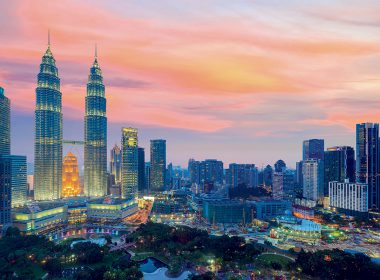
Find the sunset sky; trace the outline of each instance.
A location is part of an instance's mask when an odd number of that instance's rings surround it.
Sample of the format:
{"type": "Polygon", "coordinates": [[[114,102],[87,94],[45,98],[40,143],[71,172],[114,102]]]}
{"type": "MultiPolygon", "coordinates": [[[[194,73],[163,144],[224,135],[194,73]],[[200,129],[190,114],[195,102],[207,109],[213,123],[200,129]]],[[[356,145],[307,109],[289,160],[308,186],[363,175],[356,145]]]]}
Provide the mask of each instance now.
{"type": "Polygon", "coordinates": [[[149,158],[149,139],[167,138],[167,161],[185,167],[190,156],[197,159],[216,158],[228,163],[254,163],[258,165],[272,164],[281,157],[292,168],[301,157],[302,140],[312,138],[325,138],[326,147],[336,145],[355,145],[355,124],[359,122],[380,122],[380,0],[307,1],[303,0],[200,0],[40,1],[0,0],[0,83],[12,103],[12,153],[28,155],[28,161],[33,162],[35,88],[41,58],[47,47],[47,33],[50,28],[52,49],[59,71],[63,98],[64,138],[82,140],[86,82],[93,59],[95,41],[98,46],[98,55],[106,86],[109,148],[120,142],[122,126],[138,127],[140,146],[145,147],[149,158]]]}

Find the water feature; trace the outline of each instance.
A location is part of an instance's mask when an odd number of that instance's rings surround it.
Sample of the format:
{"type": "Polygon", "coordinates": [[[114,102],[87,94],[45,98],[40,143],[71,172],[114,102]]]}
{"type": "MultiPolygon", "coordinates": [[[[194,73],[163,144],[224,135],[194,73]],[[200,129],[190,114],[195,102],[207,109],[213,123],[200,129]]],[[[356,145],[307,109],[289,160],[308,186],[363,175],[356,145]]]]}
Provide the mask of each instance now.
{"type": "Polygon", "coordinates": [[[186,280],[191,273],[189,271],[185,271],[180,275],[177,277],[172,278],[165,275],[168,270],[167,265],[166,265],[160,261],[154,258],[147,258],[147,259],[141,262],[140,263],[140,269],[143,273],[144,277],[144,280],[186,280]]]}

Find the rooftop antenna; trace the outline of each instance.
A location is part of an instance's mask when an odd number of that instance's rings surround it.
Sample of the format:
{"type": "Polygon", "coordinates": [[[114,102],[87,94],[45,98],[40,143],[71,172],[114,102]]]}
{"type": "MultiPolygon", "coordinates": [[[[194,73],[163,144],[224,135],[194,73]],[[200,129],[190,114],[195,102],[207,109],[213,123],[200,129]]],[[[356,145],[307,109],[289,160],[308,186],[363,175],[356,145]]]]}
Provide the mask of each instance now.
{"type": "Polygon", "coordinates": [[[50,29],[48,29],[48,46],[50,49],[50,29]]]}
{"type": "Polygon", "coordinates": [[[97,43],[95,43],[95,59],[97,59],[97,43]]]}

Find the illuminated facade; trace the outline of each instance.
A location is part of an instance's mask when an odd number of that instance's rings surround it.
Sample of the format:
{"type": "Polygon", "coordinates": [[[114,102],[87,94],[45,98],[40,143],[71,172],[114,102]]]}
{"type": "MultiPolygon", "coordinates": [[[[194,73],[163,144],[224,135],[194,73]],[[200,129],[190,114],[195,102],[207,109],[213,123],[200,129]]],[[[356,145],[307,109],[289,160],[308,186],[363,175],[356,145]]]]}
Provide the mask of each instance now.
{"type": "Polygon", "coordinates": [[[116,221],[121,220],[137,212],[138,210],[138,206],[137,202],[134,198],[130,198],[126,200],[122,199],[113,199],[108,197],[104,199],[100,199],[87,203],[87,218],[91,221],[103,221],[101,222],[111,221],[115,222],[116,221]]]}
{"type": "Polygon", "coordinates": [[[34,195],[36,200],[49,200],[61,198],[62,180],[62,105],[60,87],[60,80],[58,76],[58,72],[53,55],[50,49],[50,41],[49,46],[43,56],[37,83],[36,94],[35,125],[35,150],[34,173],[34,195]]]}
{"type": "Polygon", "coordinates": [[[151,140],[150,143],[150,191],[163,191],[165,188],[165,184],[166,162],[166,140],[158,139],[160,140],[151,140]]]}
{"type": "Polygon", "coordinates": [[[80,195],[81,190],[80,189],[79,172],[77,159],[73,153],[69,152],[65,157],[63,163],[62,189],[62,197],[67,197],[76,196],[80,195]]]}
{"type": "Polygon", "coordinates": [[[10,152],[10,101],[4,94],[4,90],[1,86],[0,89],[0,155],[4,154],[9,156],[10,152]]]}
{"type": "Polygon", "coordinates": [[[115,182],[119,184],[121,181],[121,159],[122,157],[120,148],[115,144],[111,151],[110,168],[110,173],[115,176],[115,182]]]}
{"type": "Polygon", "coordinates": [[[379,157],[379,123],[362,123],[356,125],[356,183],[363,183],[368,185],[368,208],[380,209],[380,178],[379,174],[380,170],[379,157]]]}
{"type": "Polygon", "coordinates": [[[122,175],[121,196],[122,198],[137,197],[138,183],[138,130],[135,128],[122,128],[122,137],[121,141],[122,145],[122,175]]]}
{"type": "Polygon", "coordinates": [[[85,133],[84,162],[84,195],[92,197],[102,196],[106,195],[107,189],[107,128],[106,107],[105,88],[103,84],[103,79],[101,70],[98,64],[96,52],[95,54],[95,60],[90,70],[90,74],[88,79],[87,88],[85,116],[85,133]]]}

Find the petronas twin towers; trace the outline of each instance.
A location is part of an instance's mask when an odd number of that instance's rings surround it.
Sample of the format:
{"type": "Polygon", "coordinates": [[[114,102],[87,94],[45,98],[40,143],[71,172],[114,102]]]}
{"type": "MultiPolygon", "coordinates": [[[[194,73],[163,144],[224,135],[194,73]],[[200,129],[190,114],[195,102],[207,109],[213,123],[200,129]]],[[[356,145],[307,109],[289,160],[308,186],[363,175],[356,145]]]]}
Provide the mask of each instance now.
{"type": "MultiPolygon", "coordinates": [[[[62,188],[62,164],[63,140],[62,136],[63,132],[62,117],[62,94],[60,91],[60,80],[58,76],[58,70],[55,64],[55,60],[50,48],[50,35],[49,38],[48,48],[43,56],[38,77],[36,92],[35,131],[35,153],[34,176],[34,196],[35,200],[51,200],[61,198],[62,188]]],[[[85,118],[84,179],[84,195],[89,196],[103,196],[106,194],[107,172],[107,129],[106,106],[105,89],[103,81],[102,73],[97,60],[97,54],[95,49],[95,57],[94,62],[90,70],[87,87],[85,118]]]]}

